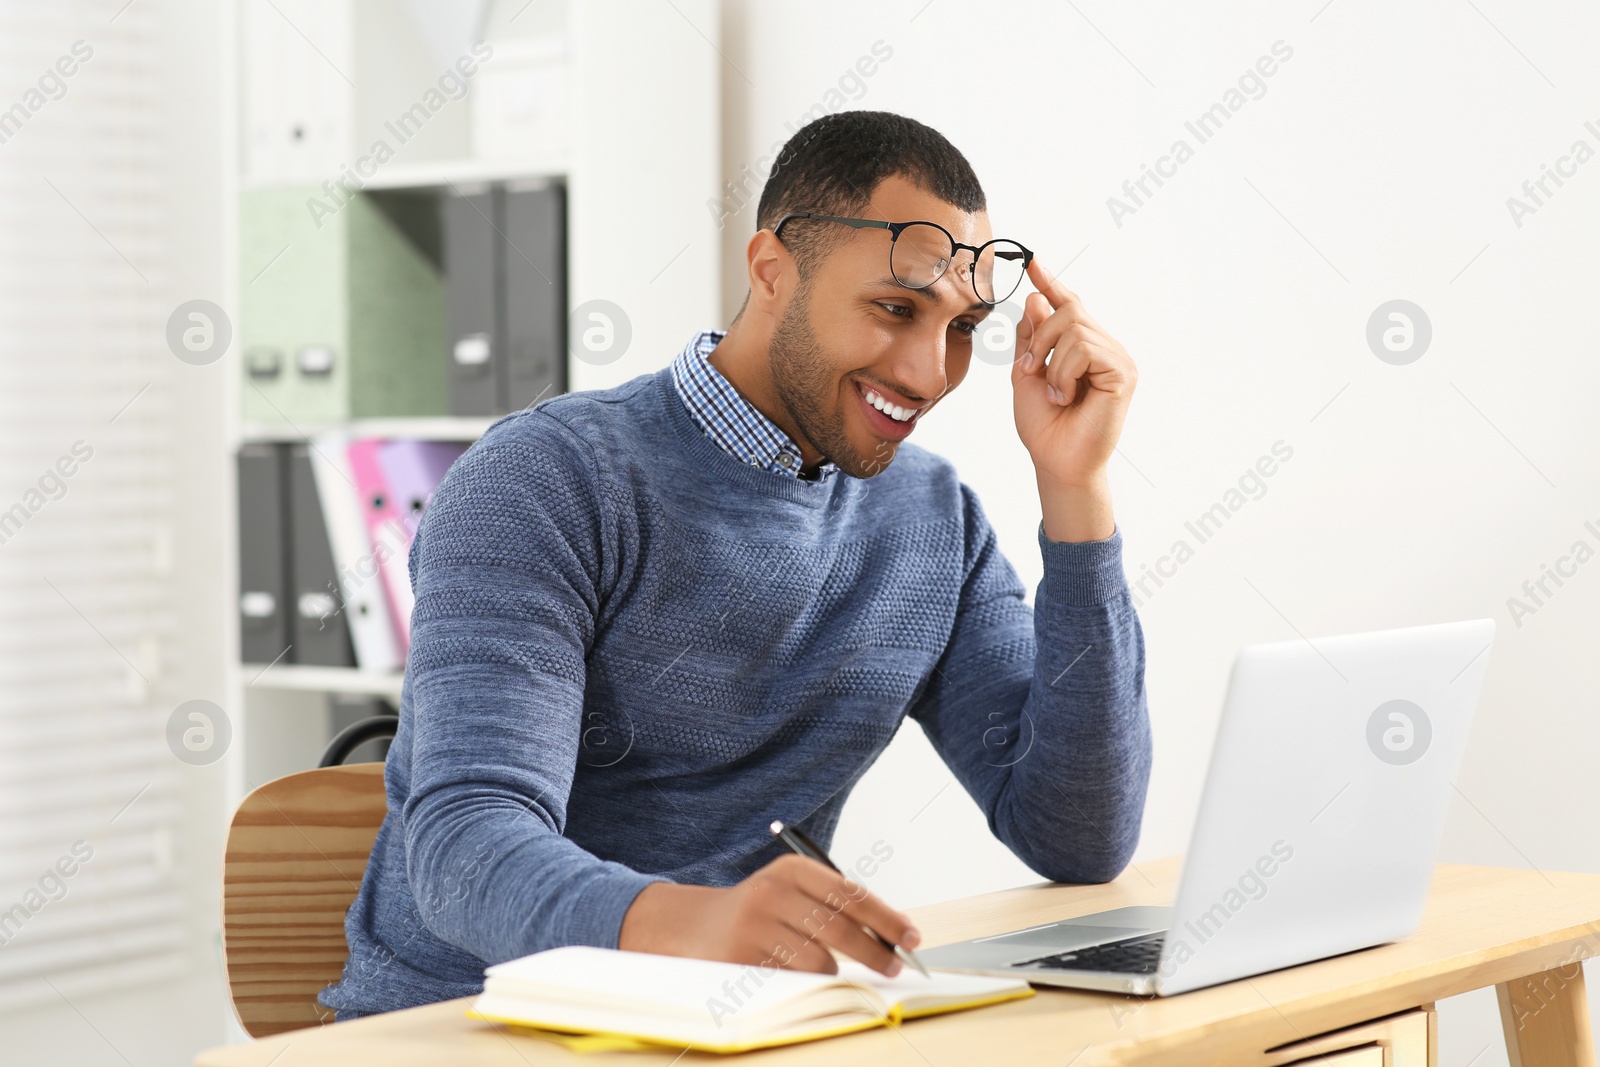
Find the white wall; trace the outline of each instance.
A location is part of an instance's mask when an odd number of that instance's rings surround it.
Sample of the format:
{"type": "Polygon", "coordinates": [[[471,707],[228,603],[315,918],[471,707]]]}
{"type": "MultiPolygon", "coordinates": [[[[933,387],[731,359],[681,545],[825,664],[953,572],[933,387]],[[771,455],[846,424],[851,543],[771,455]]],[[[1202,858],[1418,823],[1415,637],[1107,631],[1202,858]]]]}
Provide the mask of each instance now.
{"type": "MultiPolygon", "coordinates": [[[[1482,704],[1443,846],[1448,862],[1600,871],[1592,754],[1600,744],[1600,665],[1590,652],[1600,631],[1600,563],[1587,564],[1519,627],[1505,601],[1581,538],[1600,550],[1600,458],[1592,412],[1598,385],[1592,309],[1600,213],[1600,162],[1588,162],[1518,228],[1505,201],[1582,139],[1600,149],[1593,45],[1600,17],[1581,5],[1299,3],[1206,5],[1019,2],[727,2],[720,64],[724,75],[725,177],[734,181],[819,102],[879,39],[894,53],[844,106],[904,112],[939,129],[967,154],[987,188],[994,231],[1030,245],[1137,359],[1143,378],[1111,473],[1130,576],[1163,555],[1259,456],[1283,439],[1294,457],[1142,606],[1156,761],[1138,861],[1184,851],[1233,653],[1247,643],[1485,616],[1500,626],[1482,704]],[[1419,303],[1433,323],[1432,347],[1411,366],[1381,363],[1364,341],[1368,315],[1394,297],[1419,303]],[[1207,144],[1184,130],[1281,39],[1294,52],[1207,144]],[[1118,226],[1106,202],[1182,137],[1197,148],[1169,181],[1118,226]]],[[[918,733],[906,730],[850,800],[836,841],[839,854],[855,856],[881,837],[896,851],[873,886],[901,906],[1037,880],[1002,848],[918,733]]],[[[1041,574],[1030,464],[1014,434],[1005,369],[975,361],[968,379],[914,439],[952,459],[981,497],[1009,556],[1031,589],[1041,574]]],[[[1447,1016],[1446,1064],[1466,1064],[1497,1033],[1492,995],[1447,1016]]],[[[768,159],[723,234],[727,317],[744,297],[743,253],[768,159]]]]}

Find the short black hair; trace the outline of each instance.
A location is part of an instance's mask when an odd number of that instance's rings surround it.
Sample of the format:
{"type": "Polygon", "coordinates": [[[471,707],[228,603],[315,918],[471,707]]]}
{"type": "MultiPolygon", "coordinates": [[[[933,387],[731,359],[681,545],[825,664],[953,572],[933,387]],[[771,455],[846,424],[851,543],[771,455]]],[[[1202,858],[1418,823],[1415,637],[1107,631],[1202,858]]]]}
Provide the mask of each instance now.
{"type": "MultiPolygon", "coordinates": [[[[802,126],[780,149],[758,203],[757,228],[773,228],[784,215],[794,211],[858,217],[883,179],[897,173],[922,189],[968,214],[986,210],[986,196],[968,160],[939,131],[906,116],[884,111],[851,110],[824,116],[802,126]]],[[[784,228],[783,241],[797,260],[802,276],[807,275],[829,245],[849,232],[842,226],[796,220],[784,228]]]]}

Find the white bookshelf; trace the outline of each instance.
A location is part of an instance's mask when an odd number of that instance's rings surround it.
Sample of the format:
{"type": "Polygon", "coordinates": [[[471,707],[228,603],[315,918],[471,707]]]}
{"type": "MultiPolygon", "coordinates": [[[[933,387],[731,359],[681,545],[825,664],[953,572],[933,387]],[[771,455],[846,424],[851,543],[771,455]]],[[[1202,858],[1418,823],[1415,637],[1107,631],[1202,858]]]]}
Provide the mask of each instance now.
{"type": "MultiPolygon", "coordinates": [[[[390,164],[379,169],[370,177],[362,180],[361,187],[364,191],[420,188],[439,188],[508,181],[541,180],[557,180],[565,178],[571,169],[568,157],[549,156],[506,159],[476,159],[470,158],[390,164]]],[[[241,189],[269,188],[287,184],[285,180],[245,175],[240,180],[241,189]]]]}
{"type": "MultiPolygon", "coordinates": [[[[604,388],[665,366],[693,330],[720,323],[719,232],[706,204],[720,196],[721,121],[718,0],[681,0],[665,5],[639,5],[626,0],[554,0],[526,10],[524,0],[484,0],[488,40],[507,61],[524,52],[518,34],[537,18],[537,39],[548,39],[555,28],[565,36],[568,144],[559,152],[522,151],[485,159],[472,153],[472,94],[440,111],[435,128],[361,182],[363,190],[443,187],[557,179],[567,183],[568,311],[597,298],[622,307],[632,324],[632,345],[622,358],[600,367],[568,357],[569,390],[604,388]]],[[[374,134],[360,128],[364,116],[398,114],[439,65],[433,53],[399,29],[407,5],[375,5],[366,0],[285,0],[281,5],[305,36],[276,28],[273,42],[260,40],[261,30],[285,19],[281,12],[252,25],[245,0],[239,0],[241,51],[248,54],[240,76],[243,147],[236,190],[282,185],[320,186],[366,150],[374,134]],[[260,152],[261,108],[282,96],[332,116],[309,131],[307,148],[276,154],[260,152]],[[263,48],[285,49],[289,66],[320,82],[284,95],[263,48]],[[326,56],[309,52],[307,38],[326,56]]],[[[231,804],[267,778],[311,767],[327,736],[306,736],[330,694],[367,695],[399,703],[403,675],[301,665],[240,663],[236,618],[229,636],[227,672],[235,739],[228,755],[231,804]]],[[[242,421],[237,380],[231,387],[226,440],[230,455],[245,441],[297,441],[334,428],[357,436],[474,442],[498,417],[406,417],[280,425],[242,421]]],[[[227,597],[237,612],[238,567],[236,522],[229,520],[227,597]]],[[[237,202],[230,205],[229,254],[237,259],[237,202]]],[[[250,272],[235,270],[233,307],[250,272]]],[[[232,365],[243,375],[237,350],[232,365]]]]}
{"type": "Polygon", "coordinates": [[[472,159],[392,165],[377,172],[364,186],[368,189],[436,188],[498,182],[565,179],[570,169],[569,159],[551,157],[510,161],[472,159]]]}
{"type": "Polygon", "coordinates": [[[245,441],[275,442],[303,440],[329,430],[345,431],[354,437],[388,438],[467,442],[476,440],[499,416],[469,417],[421,416],[407,417],[356,419],[337,423],[323,422],[288,424],[244,423],[240,425],[240,440],[245,441]]]}
{"type": "Polygon", "coordinates": [[[403,680],[403,673],[366,671],[355,668],[324,667],[289,664],[245,664],[240,665],[246,686],[260,689],[376,696],[398,706],[403,680]]]}

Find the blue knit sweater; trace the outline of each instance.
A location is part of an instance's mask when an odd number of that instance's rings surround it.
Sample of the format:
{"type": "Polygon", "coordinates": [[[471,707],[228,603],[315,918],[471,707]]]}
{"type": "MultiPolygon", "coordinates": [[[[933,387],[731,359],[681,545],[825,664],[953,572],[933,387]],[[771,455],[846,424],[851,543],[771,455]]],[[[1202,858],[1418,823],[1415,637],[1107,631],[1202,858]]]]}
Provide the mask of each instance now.
{"type": "Polygon", "coordinates": [[[442,480],[409,558],[416,598],[398,732],[386,762],[388,813],[345,927],[351,952],[342,979],[320,998],[342,1019],[479,992],[485,965],[563,944],[616,945],[625,910],[652,880],[729,886],[781,854],[767,824],[782,818],[828,846],[847,795],[907,717],[916,721],[1004,843],[1040,876],[1064,882],[1108,881],[1124,868],[1137,842],[1150,761],[1142,634],[1121,567],[1120,534],[1091,544],[1039,541],[1045,569],[1032,610],[977,501],[947,461],[907,443],[879,476],[810,482],[749,467],[721,450],[693,423],[664,369],[606,391],[566,395],[497,421],[442,480]]]}

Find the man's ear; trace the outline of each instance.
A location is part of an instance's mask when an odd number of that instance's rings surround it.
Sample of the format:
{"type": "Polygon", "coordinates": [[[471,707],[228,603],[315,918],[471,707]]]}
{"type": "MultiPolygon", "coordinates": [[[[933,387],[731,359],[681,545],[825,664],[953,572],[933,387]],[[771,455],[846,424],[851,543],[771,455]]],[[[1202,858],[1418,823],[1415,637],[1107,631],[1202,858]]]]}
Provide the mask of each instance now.
{"type": "Polygon", "coordinates": [[[761,229],[752,236],[747,246],[747,264],[750,300],[759,312],[774,313],[787,295],[795,268],[794,258],[770,230],[761,229]]]}

